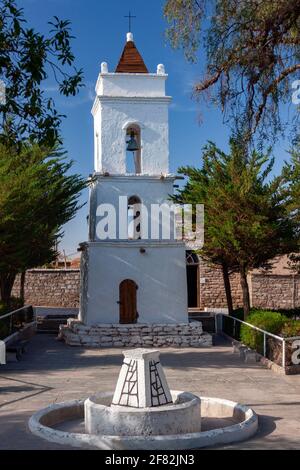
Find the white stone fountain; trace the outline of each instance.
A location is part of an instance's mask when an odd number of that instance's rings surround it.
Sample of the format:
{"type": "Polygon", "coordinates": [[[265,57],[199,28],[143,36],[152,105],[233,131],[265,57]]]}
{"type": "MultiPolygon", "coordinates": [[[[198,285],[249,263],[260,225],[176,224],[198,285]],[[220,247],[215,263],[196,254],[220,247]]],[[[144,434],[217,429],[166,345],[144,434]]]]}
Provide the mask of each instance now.
{"type": "Polygon", "coordinates": [[[110,449],[195,449],[212,445],[230,443],[247,439],[257,431],[257,415],[249,408],[227,400],[197,396],[189,392],[170,390],[159,359],[159,351],[151,349],[125,350],[123,363],[114,393],[98,393],[84,400],[78,400],[52,405],[34,414],[29,421],[30,430],[35,434],[52,442],[75,447],[110,449]],[[201,429],[201,415],[205,423],[208,419],[216,423],[212,429],[201,429]]]}
{"type": "Polygon", "coordinates": [[[96,395],[86,400],[85,405],[85,429],[90,434],[112,434],[122,436],[147,436],[192,433],[200,431],[200,398],[190,393],[174,391],[170,392],[159,358],[159,351],[143,349],[125,351],[125,356],[111,405],[107,406],[102,403],[102,394],[96,395]]]}

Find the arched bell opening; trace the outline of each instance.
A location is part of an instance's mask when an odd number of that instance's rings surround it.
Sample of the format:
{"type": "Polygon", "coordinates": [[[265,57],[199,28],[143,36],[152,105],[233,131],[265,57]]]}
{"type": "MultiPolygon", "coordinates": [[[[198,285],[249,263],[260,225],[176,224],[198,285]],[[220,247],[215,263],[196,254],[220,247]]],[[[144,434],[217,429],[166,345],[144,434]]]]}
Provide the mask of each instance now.
{"type": "Polygon", "coordinates": [[[130,240],[137,240],[141,239],[141,203],[142,205],[141,199],[135,195],[128,198],[128,210],[127,214],[128,238],[130,240]]]}
{"type": "Polygon", "coordinates": [[[130,124],[126,129],[126,173],[133,174],[141,174],[141,130],[138,124],[130,124]]]}

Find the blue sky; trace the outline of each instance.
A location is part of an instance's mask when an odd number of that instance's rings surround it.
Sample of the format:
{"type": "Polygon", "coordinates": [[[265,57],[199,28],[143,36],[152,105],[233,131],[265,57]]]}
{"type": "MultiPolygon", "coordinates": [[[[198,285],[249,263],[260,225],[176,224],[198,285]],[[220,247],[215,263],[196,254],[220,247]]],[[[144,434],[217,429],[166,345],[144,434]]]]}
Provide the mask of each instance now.
{"type": "MultiPolygon", "coordinates": [[[[123,49],[129,22],[124,17],[130,11],[138,17],[133,22],[132,30],[136,44],[150,72],[155,72],[158,63],[163,63],[169,76],[167,83],[167,93],[174,98],[170,108],[170,168],[173,173],[181,165],[200,165],[201,149],[209,139],[226,151],[229,133],[220,113],[216,108],[200,106],[191,99],[192,86],[200,75],[205,60],[200,56],[197,64],[187,64],[181,51],[173,51],[165,41],[164,34],[166,24],[163,18],[163,0],[153,0],[149,2],[135,0],[17,0],[18,5],[24,8],[29,25],[46,34],[49,29],[48,21],[55,15],[62,19],[69,19],[72,23],[72,30],[75,37],[73,48],[76,59],[76,65],[84,70],[85,86],[77,97],[67,98],[60,96],[54,81],[49,80],[46,86],[48,92],[54,99],[59,112],[67,116],[63,123],[62,132],[65,148],[74,162],[73,170],[87,177],[93,170],[93,126],[91,109],[94,98],[94,88],[102,61],[108,61],[110,71],[115,67],[123,49]]],[[[65,235],[60,245],[60,249],[65,249],[67,254],[75,253],[79,242],[87,240],[87,223],[88,205],[85,205],[74,219],[64,227],[65,235]]],[[[276,162],[275,171],[278,172],[287,156],[288,142],[280,142],[276,148],[276,162]]],[[[86,202],[88,198],[87,192],[82,195],[82,202],[86,202]]]]}

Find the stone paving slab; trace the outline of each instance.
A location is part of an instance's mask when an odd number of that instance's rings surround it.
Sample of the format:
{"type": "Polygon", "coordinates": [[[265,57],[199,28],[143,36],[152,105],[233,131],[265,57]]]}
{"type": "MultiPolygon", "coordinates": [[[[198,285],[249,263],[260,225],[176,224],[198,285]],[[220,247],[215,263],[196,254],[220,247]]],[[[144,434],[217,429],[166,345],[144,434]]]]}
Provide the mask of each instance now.
{"type": "MultiPolygon", "coordinates": [[[[122,353],[120,349],[104,349],[100,350],[71,347],[55,340],[55,335],[36,335],[29,345],[29,351],[23,357],[21,362],[0,366],[0,449],[61,449],[66,447],[48,443],[32,435],[28,430],[27,423],[32,413],[52,403],[78,398],[84,398],[97,391],[113,391],[117,380],[122,361],[122,353]]],[[[186,390],[202,395],[225,398],[249,405],[259,414],[260,429],[258,434],[248,442],[226,446],[227,449],[300,449],[300,376],[280,376],[258,364],[244,364],[238,355],[232,353],[230,343],[220,343],[219,345],[205,349],[161,349],[161,360],[170,388],[186,390]]]]}

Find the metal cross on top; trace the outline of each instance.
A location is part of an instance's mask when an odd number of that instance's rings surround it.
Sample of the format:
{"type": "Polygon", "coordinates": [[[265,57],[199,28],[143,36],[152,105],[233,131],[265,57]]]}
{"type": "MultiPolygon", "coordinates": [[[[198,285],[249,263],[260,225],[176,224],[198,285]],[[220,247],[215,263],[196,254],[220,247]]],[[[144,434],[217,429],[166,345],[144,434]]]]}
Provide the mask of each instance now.
{"type": "Polygon", "coordinates": [[[129,15],[123,17],[128,18],[129,26],[128,32],[131,32],[131,21],[134,17],[135,18],[137,17],[130,14],[132,13],[129,11],[129,15]]]}

